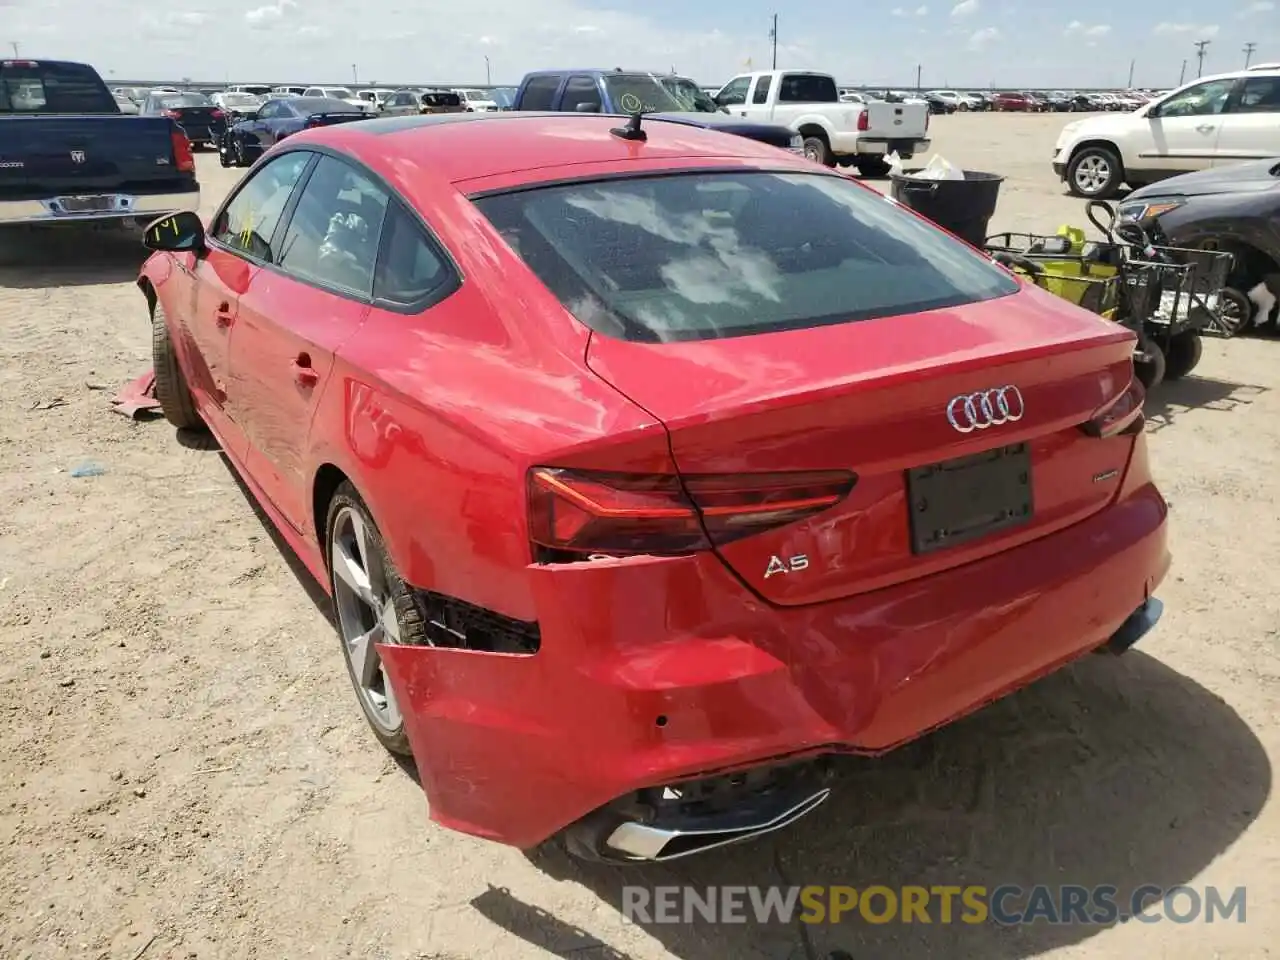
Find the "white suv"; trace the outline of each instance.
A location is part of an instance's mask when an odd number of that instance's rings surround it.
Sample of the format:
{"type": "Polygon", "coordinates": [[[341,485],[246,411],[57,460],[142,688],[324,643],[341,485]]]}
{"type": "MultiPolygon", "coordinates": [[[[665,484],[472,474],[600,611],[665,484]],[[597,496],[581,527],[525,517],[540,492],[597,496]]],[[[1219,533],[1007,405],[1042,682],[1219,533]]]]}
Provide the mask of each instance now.
{"type": "Polygon", "coordinates": [[[1075,195],[1092,199],[1112,197],[1125,182],[1133,188],[1179,174],[1280,155],[1280,68],[1265,67],[1200,78],[1154,100],[1132,112],[1097,116],[1066,124],[1054,149],[1053,169],[1075,195]]]}

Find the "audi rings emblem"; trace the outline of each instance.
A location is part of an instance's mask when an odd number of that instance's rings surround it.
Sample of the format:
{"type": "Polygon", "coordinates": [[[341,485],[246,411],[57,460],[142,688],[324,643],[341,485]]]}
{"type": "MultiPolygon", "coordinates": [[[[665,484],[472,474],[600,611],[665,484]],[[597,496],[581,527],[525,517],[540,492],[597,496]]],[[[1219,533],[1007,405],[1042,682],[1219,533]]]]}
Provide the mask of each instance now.
{"type": "Polygon", "coordinates": [[[1016,385],[1008,385],[951,398],[945,410],[948,421],[955,430],[963,434],[1021,420],[1026,412],[1022,396],[1016,385]]]}

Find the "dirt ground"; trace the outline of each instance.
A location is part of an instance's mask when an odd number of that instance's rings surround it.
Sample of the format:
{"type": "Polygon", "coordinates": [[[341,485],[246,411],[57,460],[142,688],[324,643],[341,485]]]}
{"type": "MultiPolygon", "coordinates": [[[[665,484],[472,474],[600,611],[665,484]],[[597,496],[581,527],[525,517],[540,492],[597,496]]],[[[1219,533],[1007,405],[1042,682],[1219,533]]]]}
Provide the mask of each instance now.
{"type": "MultiPolygon", "coordinates": [[[[1280,954],[1280,807],[1270,802],[1273,760],[1280,756],[1280,576],[1267,558],[1279,556],[1280,340],[1209,341],[1198,376],[1160,389],[1149,400],[1152,462],[1170,502],[1174,568],[1162,591],[1167,614],[1157,631],[1124,659],[1094,657],[886,759],[851,763],[830,803],[774,840],[672,865],[624,871],[539,859],[430,826],[420,787],[376,745],[359,712],[319,597],[283,552],[216,450],[181,444],[165,422],[134,423],[107,409],[112,392],[149,365],[147,314],[131,282],[142,256],[138,247],[83,237],[0,245],[0,503],[0,811],[0,958],[498,958],[571,957],[583,960],[811,960],[839,947],[859,958],[1258,958],[1280,954]],[[619,914],[622,884],[1031,884],[1248,886],[1246,923],[1025,927],[870,924],[855,918],[836,926],[626,925],[619,914]],[[100,476],[72,476],[85,463],[101,467],[100,476]]],[[[994,227],[1051,229],[1084,213],[1053,179],[1048,163],[1061,116],[965,115],[934,120],[935,146],[954,163],[1007,175],[994,227]]],[[[239,176],[200,155],[206,214],[239,176]]]]}

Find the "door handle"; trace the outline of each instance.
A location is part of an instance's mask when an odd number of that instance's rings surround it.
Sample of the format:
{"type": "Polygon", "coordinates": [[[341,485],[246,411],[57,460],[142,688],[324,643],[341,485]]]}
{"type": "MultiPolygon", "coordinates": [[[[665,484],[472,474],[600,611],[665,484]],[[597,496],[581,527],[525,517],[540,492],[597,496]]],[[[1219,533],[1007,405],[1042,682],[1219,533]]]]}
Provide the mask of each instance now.
{"type": "Polygon", "coordinates": [[[292,366],[295,381],[300,385],[306,387],[313,387],[317,385],[319,380],[319,373],[313,368],[308,354],[302,352],[293,362],[292,366]]]}
{"type": "Polygon", "coordinates": [[[229,328],[234,323],[234,317],[229,302],[221,302],[215,312],[215,323],[220,328],[229,328]]]}
{"type": "Polygon", "coordinates": [[[1196,127],[1197,131],[1204,133],[1209,133],[1216,129],[1216,125],[1208,124],[1201,124],[1196,127]]]}

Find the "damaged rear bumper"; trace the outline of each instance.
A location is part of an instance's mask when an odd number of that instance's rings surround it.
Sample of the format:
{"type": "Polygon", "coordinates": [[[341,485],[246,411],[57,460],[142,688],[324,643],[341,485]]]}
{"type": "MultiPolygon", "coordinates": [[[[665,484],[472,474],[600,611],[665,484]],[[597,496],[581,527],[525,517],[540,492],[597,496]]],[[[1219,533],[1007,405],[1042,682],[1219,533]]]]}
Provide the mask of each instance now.
{"type": "Polygon", "coordinates": [[[479,653],[455,649],[386,646],[379,648],[403,713],[433,819],[450,828],[528,849],[565,830],[583,852],[623,860],[666,859],[760,835],[791,823],[826,800],[825,786],[803,778],[751,787],[744,773],[808,767],[800,761],[836,752],[881,753],[956,719],[1101,646],[1130,647],[1158,619],[1158,603],[1148,602],[1169,566],[1165,535],[1166,504],[1149,482],[1092,517],[1064,531],[934,576],[835,602],[792,608],[771,607],[748,592],[713,555],[597,561],[531,568],[542,640],[534,654],[479,653]],[[747,788],[717,805],[689,795],[689,784],[709,781],[712,789],[747,788]]]}

